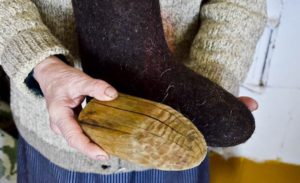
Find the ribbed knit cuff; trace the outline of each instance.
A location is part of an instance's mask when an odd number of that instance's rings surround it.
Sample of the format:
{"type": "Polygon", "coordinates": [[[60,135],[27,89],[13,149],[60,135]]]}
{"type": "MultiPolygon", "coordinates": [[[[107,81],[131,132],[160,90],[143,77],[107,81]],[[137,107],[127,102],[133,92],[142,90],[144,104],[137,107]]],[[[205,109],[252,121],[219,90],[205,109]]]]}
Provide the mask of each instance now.
{"type": "Polygon", "coordinates": [[[20,88],[24,89],[25,85],[24,83],[25,79],[35,66],[48,57],[52,55],[58,55],[60,54],[66,56],[66,60],[69,61],[69,64],[72,65],[71,61],[72,59],[67,49],[64,48],[55,37],[52,36],[51,32],[47,29],[31,29],[29,30],[23,31],[13,37],[6,46],[1,57],[3,67],[13,83],[20,89],[20,88]]]}
{"type": "Polygon", "coordinates": [[[239,88],[241,83],[245,78],[249,69],[251,63],[251,59],[247,59],[239,57],[234,57],[225,53],[213,53],[208,51],[207,53],[202,53],[200,52],[191,54],[191,62],[186,64],[188,67],[205,77],[222,87],[233,95],[238,96],[239,92],[239,88]]]}
{"type": "Polygon", "coordinates": [[[266,15],[265,0],[250,1],[228,0],[230,1],[217,0],[213,1],[208,1],[204,3],[201,9],[200,20],[201,18],[201,26],[193,42],[190,53],[190,61],[187,66],[221,86],[226,90],[235,95],[238,95],[239,87],[244,80],[248,72],[253,59],[255,48],[258,40],[263,32],[266,22],[266,15]]]}

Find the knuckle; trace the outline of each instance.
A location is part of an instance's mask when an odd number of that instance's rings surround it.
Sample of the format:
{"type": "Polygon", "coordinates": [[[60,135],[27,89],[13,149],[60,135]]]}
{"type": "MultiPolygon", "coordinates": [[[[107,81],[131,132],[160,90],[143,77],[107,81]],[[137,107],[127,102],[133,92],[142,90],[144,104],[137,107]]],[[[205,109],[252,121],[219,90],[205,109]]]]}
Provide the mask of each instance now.
{"type": "Polygon", "coordinates": [[[64,134],[65,139],[66,139],[69,146],[75,148],[78,146],[77,138],[76,137],[79,133],[80,132],[73,130],[71,130],[67,132],[64,134]]]}
{"type": "Polygon", "coordinates": [[[56,125],[59,127],[58,125],[59,125],[57,118],[55,115],[51,115],[49,112],[49,118],[50,126],[51,128],[56,125]]]}
{"type": "Polygon", "coordinates": [[[72,136],[68,136],[70,137],[65,137],[69,146],[73,148],[76,148],[77,146],[76,139],[72,136]]]}
{"type": "Polygon", "coordinates": [[[53,119],[52,123],[56,125],[60,130],[63,130],[64,126],[63,127],[64,123],[63,125],[63,120],[61,119],[53,119]]]}
{"type": "Polygon", "coordinates": [[[94,79],[93,84],[93,86],[97,89],[101,88],[105,88],[105,87],[109,86],[109,84],[102,80],[96,79],[94,79]]]}
{"type": "Polygon", "coordinates": [[[87,83],[86,79],[82,79],[80,80],[79,80],[75,82],[75,81],[69,84],[68,90],[67,92],[69,96],[74,97],[80,96],[82,94],[82,90],[85,88],[86,88],[88,81],[87,83]]]}

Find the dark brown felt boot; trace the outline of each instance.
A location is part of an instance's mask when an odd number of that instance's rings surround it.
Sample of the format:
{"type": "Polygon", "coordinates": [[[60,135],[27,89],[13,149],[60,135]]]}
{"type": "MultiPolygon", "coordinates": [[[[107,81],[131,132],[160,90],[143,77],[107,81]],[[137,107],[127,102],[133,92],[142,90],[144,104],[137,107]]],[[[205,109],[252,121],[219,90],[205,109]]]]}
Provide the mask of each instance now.
{"type": "Polygon", "coordinates": [[[246,106],[235,97],[223,89],[206,78],[196,73],[174,60],[165,40],[160,11],[159,0],[91,0],[87,1],[73,0],[74,11],[75,15],[80,47],[80,52],[84,71],[93,77],[105,80],[117,88],[118,91],[132,95],[163,103],[170,106],[180,112],[192,121],[203,134],[209,146],[223,147],[236,145],[245,142],[252,134],[255,128],[255,124],[253,116],[246,106]]]}

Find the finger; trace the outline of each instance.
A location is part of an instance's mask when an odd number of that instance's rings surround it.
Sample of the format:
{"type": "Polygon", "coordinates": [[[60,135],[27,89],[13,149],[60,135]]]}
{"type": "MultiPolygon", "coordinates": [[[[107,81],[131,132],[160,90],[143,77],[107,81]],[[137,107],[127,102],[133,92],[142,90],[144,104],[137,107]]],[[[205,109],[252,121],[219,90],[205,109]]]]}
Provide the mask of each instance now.
{"type": "Polygon", "coordinates": [[[248,108],[250,111],[254,111],[258,109],[258,105],[257,101],[252,98],[244,96],[240,97],[239,96],[239,100],[245,104],[248,108]]]}
{"type": "Polygon", "coordinates": [[[50,123],[50,126],[52,130],[53,130],[55,134],[60,135],[61,135],[61,131],[60,130],[57,126],[56,124],[52,123],[50,123]]]}
{"type": "Polygon", "coordinates": [[[87,80],[82,88],[81,86],[80,88],[82,89],[82,94],[90,96],[102,101],[109,101],[114,99],[117,98],[118,95],[117,90],[106,82],[101,80],[95,79],[87,80]]]}
{"type": "Polygon", "coordinates": [[[62,134],[70,146],[76,149],[80,152],[84,154],[93,159],[105,160],[109,159],[107,153],[103,151],[100,147],[93,143],[92,143],[88,137],[84,135],[82,130],[73,116],[73,112],[70,108],[64,107],[59,111],[63,111],[65,115],[61,115],[61,116],[56,123],[57,126],[60,130],[62,134]]]}

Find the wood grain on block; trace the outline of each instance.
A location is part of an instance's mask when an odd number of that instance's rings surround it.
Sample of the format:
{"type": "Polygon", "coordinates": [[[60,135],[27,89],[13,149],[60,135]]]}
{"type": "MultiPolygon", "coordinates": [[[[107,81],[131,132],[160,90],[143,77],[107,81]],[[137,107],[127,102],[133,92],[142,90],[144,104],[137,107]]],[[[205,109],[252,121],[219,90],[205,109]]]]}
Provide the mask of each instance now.
{"type": "Polygon", "coordinates": [[[105,151],[122,159],[148,167],[164,170],[183,170],[195,167],[200,164],[206,155],[207,151],[206,143],[203,136],[191,121],[190,121],[181,114],[170,107],[162,104],[139,98],[119,93],[119,97],[115,101],[104,102],[93,99],[88,103],[79,116],[79,122],[85,132],[94,142],[102,147],[105,151]]]}

